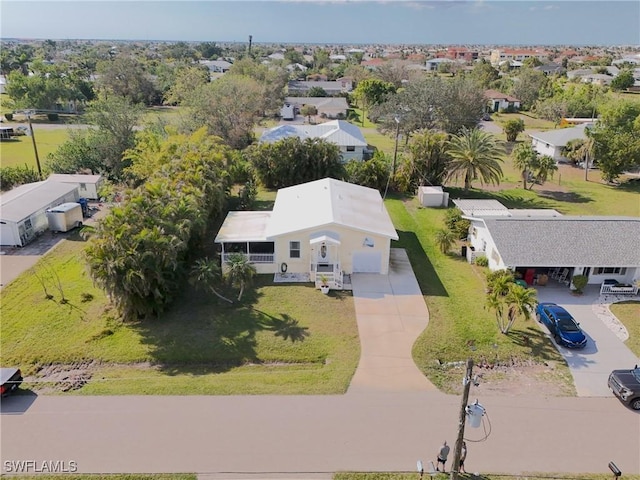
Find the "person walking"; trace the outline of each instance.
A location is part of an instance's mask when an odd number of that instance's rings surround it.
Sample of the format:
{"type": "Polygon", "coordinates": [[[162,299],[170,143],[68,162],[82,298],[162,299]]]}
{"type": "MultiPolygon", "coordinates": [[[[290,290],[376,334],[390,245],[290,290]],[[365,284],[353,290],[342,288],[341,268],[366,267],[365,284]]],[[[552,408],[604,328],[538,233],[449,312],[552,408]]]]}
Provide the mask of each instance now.
{"type": "Polygon", "coordinates": [[[443,467],[442,471],[446,473],[446,463],[448,455],[450,451],[450,447],[448,446],[446,441],[445,440],[439,451],[437,455],[437,463],[436,470],[439,471],[439,466],[441,463],[443,467]]]}
{"type": "Polygon", "coordinates": [[[461,451],[459,463],[459,472],[466,473],[465,469],[464,468],[464,464],[467,454],[467,449],[466,442],[463,441],[461,451]]]}

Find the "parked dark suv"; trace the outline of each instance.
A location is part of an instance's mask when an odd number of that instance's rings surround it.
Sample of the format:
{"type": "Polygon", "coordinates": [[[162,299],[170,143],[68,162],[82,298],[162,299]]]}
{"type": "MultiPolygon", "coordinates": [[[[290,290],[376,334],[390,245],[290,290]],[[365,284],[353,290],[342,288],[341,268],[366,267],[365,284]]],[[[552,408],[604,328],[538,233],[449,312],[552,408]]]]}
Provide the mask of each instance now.
{"type": "Polygon", "coordinates": [[[608,381],[608,385],[615,395],[634,410],[639,411],[640,409],[640,368],[636,365],[632,370],[615,370],[611,372],[608,381]]]}

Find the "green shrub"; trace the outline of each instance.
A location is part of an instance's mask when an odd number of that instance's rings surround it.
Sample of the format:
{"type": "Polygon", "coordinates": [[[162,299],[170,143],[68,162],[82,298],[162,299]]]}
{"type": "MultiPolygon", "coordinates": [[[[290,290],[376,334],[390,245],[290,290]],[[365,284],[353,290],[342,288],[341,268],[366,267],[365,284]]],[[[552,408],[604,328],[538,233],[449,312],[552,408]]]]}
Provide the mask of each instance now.
{"type": "Polygon", "coordinates": [[[37,171],[32,167],[25,164],[24,166],[12,166],[0,168],[0,190],[4,191],[9,190],[15,186],[33,182],[39,181],[40,177],[37,171]]]}
{"type": "Polygon", "coordinates": [[[47,114],[48,121],[58,121],[59,119],[59,115],[56,113],[51,113],[47,114]]]}
{"type": "Polygon", "coordinates": [[[482,267],[487,267],[489,262],[488,263],[488,258],[485,256],[479,256],[481,257],[476,257],[474,261],[475,264],[482,267]]]}
{"type": "Polygon", "coordinates": [[[13,119],[13,113],[7,113],[4,115],[7,120],[8,121],[12,121],[13,119]]]}
{"type": "Polygon", "coordinates": [[[572,283],[575,288],[575,292],[578,293],[582,293],[587,284],[588,280],[588,277],[584,275],[576,275],[572,277],[572,283]]]}

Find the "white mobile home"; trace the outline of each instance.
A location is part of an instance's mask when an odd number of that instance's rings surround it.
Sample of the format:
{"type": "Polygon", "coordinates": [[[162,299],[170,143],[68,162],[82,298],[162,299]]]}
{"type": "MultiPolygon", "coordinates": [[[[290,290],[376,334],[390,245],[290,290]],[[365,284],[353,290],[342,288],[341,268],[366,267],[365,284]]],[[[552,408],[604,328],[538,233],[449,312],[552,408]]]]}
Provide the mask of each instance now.
{"type": "Polygon", "coordinates": [[[74,185],[78,187],[78,192],[80,197],[92,200],[97,200],[99,197],[98,192],[104,180],[101,175],[75,174],[51,174],[48,179],[50,181],[74,185]]]}
{"type": "Polygon", "coordinates": [[[46,214],[47,209],[69,202],[76,202],[79,198],[78,187],[72,184],[60,183],[48,181],[42,181],[16,187],[0,196],[0,245],[9,246],[24,246],[34,239],[38,234],[48,229],[49,224],[46,214]]]}

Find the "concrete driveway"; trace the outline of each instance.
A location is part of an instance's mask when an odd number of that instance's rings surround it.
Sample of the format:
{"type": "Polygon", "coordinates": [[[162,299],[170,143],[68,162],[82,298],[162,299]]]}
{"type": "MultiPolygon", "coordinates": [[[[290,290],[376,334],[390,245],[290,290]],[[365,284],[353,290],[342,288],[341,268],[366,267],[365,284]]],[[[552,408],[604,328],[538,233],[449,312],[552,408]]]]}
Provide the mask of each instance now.
{"type": "Polygon", "coordinates": [[[405,250],[401,249],[391,249],[390,266],[389,275],[369,274],[361,273],[352,275],[352,287],[361,348],[361,358],[347,393],[400,392],[409,392],[437,390],[419,370],[412,359],[412,348],[417,338],[427,326],[429,317],[426,305],[405,250]]]}
{"type": "MultiPolygon", "coordinates": [[[[558,350],[564,357],[573,376],[578,396],[585,397],[605,397],[612,396],[607,384],[607,380],[610,373],[613,369],[631,368],[640,362],[638,358],[623,342],[612,329],[608,327],[596,313],[597,308],[600,304],[599,286],[589,285],[582,296],[575,296],[570,293],[567,287],[553,283],[543,287],[537,287],[539,302],[553,302],[563,307],[572,314],[583,330],[588,340],[587,346],[581,350],[573,350],[558,346],[558,350]]],[[[553,342],[550,334],[549,341],[553,342]]],[[[543,325],[544,330],[548,332],[543,325]]]]}

